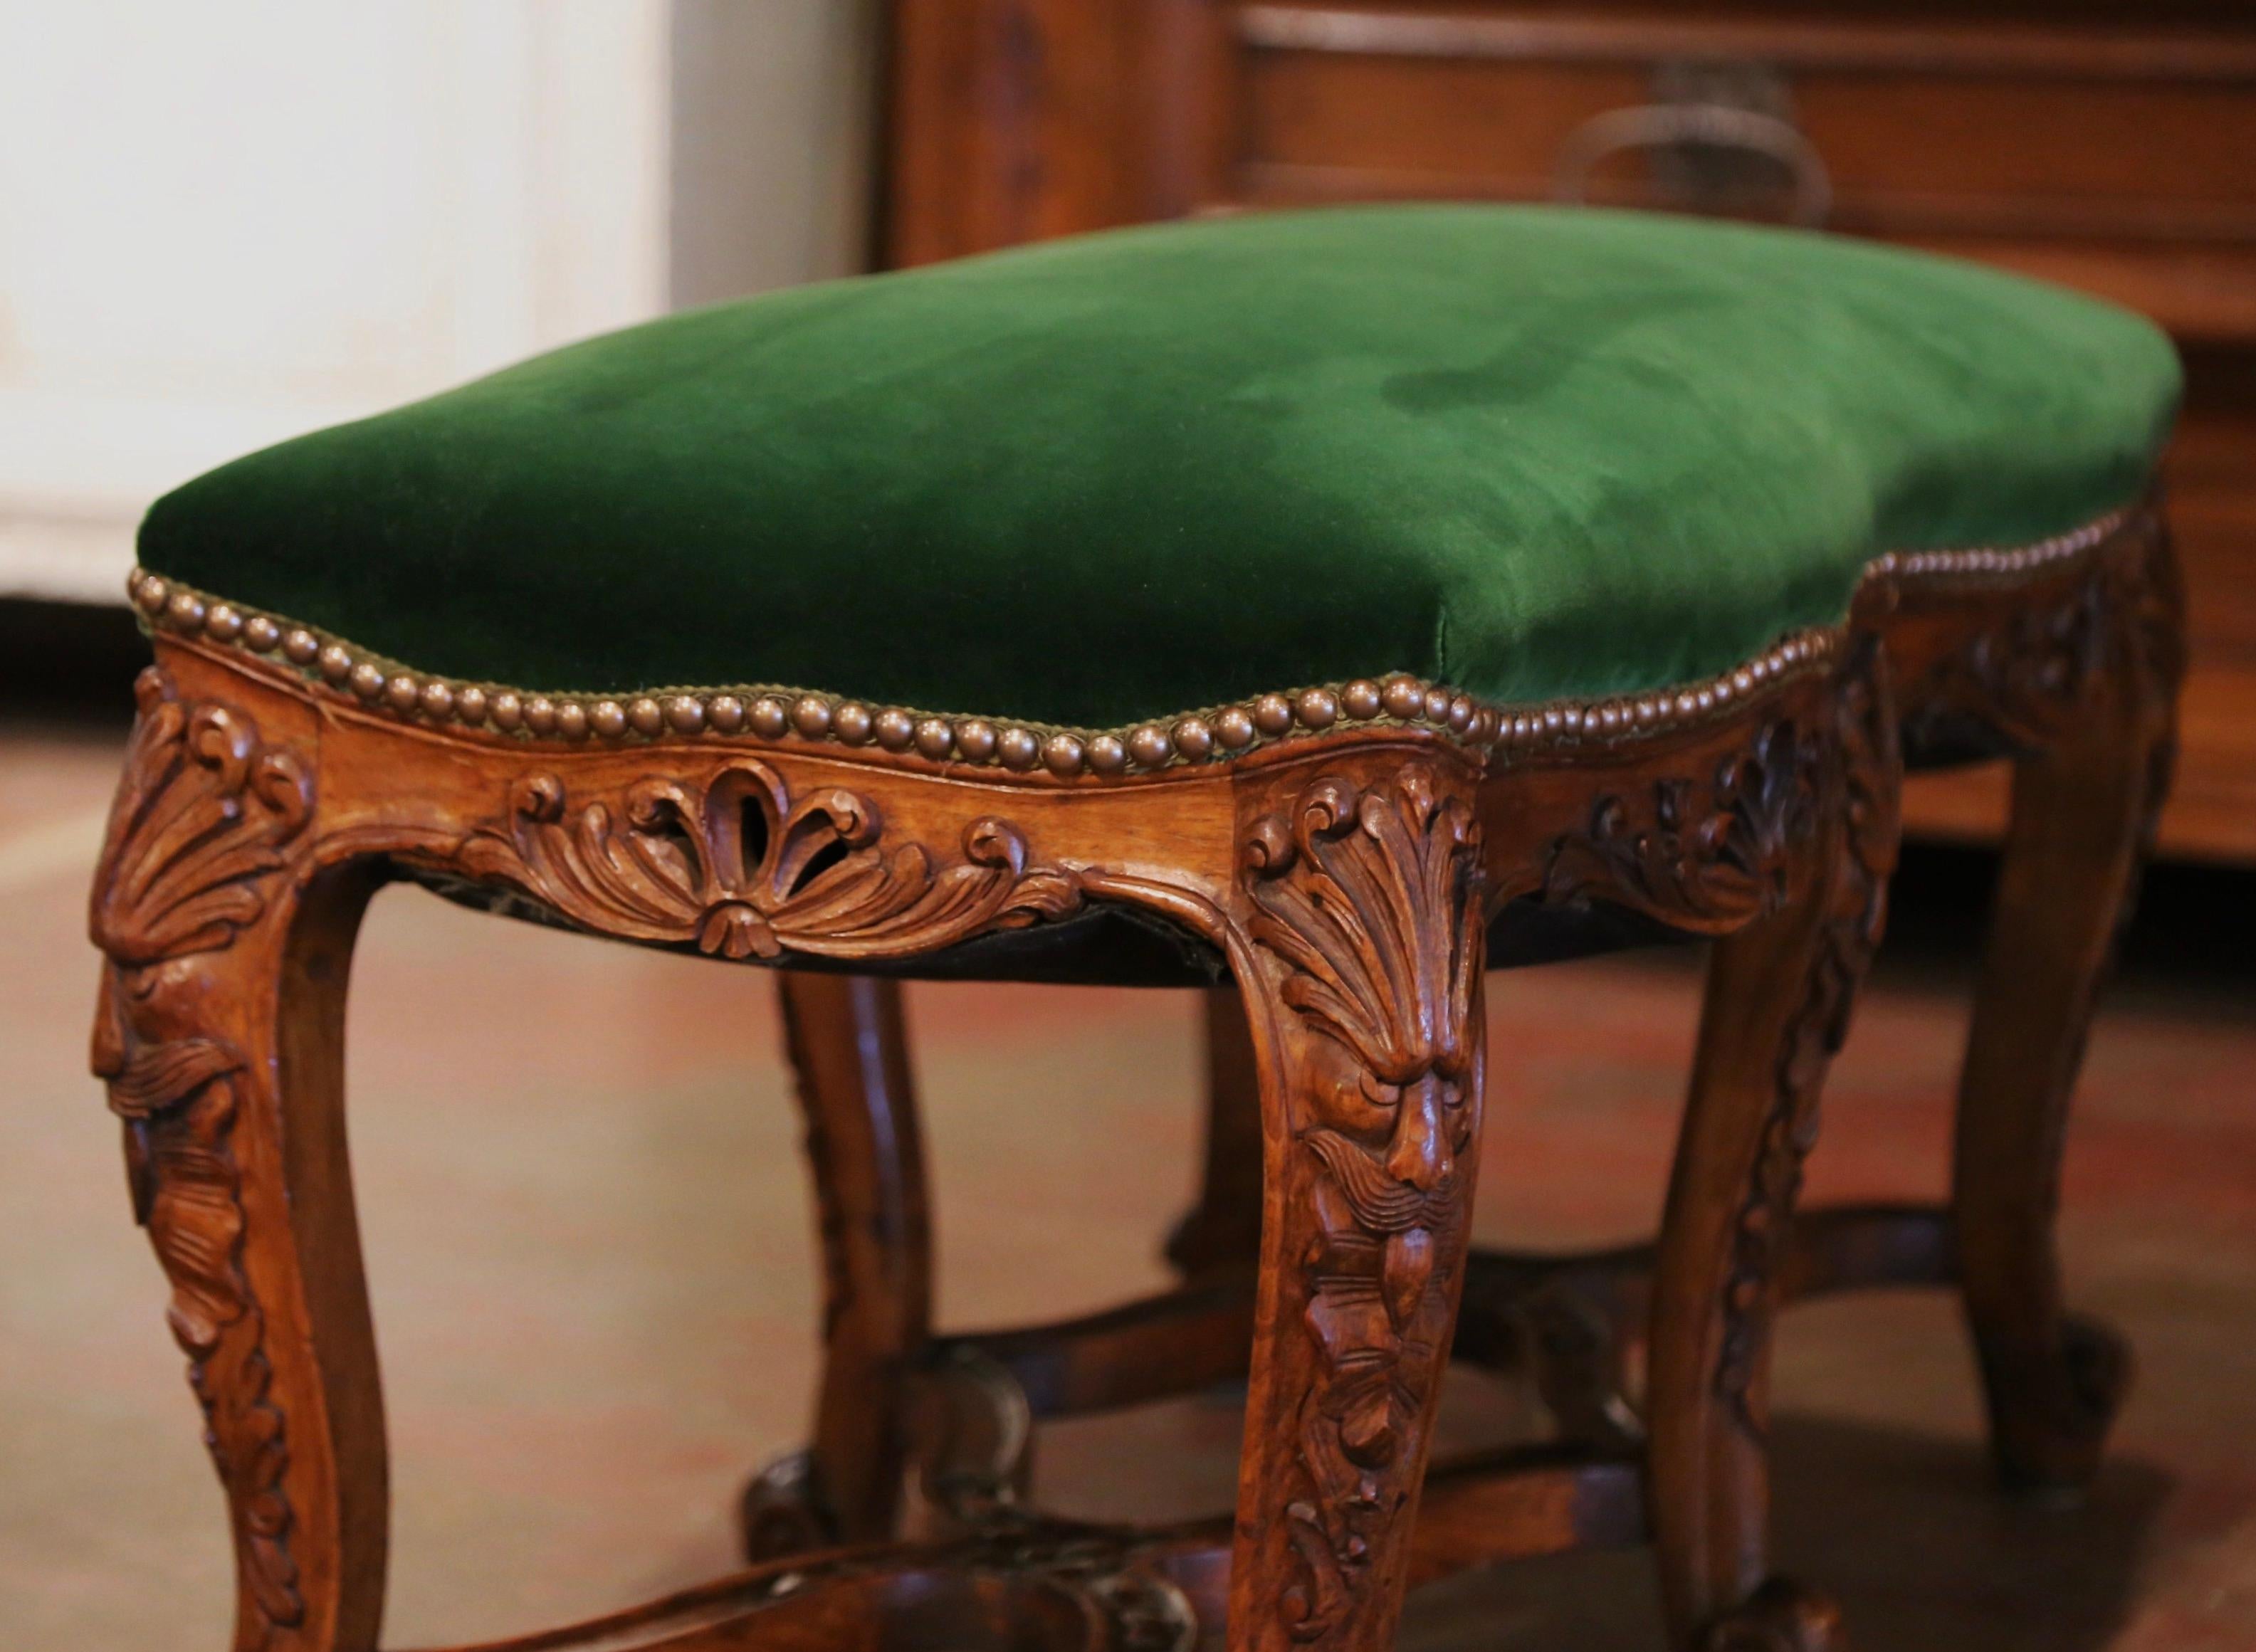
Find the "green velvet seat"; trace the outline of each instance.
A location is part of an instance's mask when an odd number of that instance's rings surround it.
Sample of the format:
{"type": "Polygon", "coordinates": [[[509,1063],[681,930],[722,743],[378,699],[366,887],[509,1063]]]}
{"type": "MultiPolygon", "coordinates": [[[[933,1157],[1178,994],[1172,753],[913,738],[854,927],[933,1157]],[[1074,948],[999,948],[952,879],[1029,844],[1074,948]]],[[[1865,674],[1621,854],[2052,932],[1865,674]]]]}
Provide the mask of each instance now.
{"type": "Polygon", "coordinates": [[[1646,691],[1726,669],[1795,627],[1839,621],[1865,563],[1879,552],[2020,545],[2066,532],[2133,500],[2146,485],[2179,395],[2175,356],[2153,326],[2104,304],[1971,266],[1808,234],[1590,211],[1425,205],[1294,213],[1109,233],[917,271],[832,283],[677,315],[555,352],[419,404],[251,454],[160,499],[140,532],[145,567],[434,673],[547,692],[761,685],[823,690],[893,705],[1074,726],[1117,726],[1281,689],[1400,670],[1500,702],[1646,691]]]}

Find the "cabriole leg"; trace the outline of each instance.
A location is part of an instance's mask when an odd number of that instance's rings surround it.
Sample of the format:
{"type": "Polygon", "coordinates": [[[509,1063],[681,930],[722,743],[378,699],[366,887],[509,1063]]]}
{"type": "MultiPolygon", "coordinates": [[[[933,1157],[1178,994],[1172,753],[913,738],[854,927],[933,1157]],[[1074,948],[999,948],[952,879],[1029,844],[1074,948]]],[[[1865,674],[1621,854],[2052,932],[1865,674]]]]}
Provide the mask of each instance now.
{"type": "Polygon", "coordinates": [[[1258,1072],[1265,1156],[1261,1268],[1230,1584],[1230,1644],[1239,1652],[1280,1652],[1294,1646],[1372,1652],[1392,1644],[1438,1390],[1460,1295],[1478,1143],[1483,926],[1472,808],[1455,771],[1374,767],[1369,777],[1322,778],[1296,793],[1271,798],[1248,831],[1243,912],[1231,938],[1232,963],[1245,995],[1258,1072]]]}
{"type": "Polygon", "coordinates": [[[2103,685],[2095,713],[2054,743],[2020,756],[2015,770],[2011,821],[1960,1088],[1954,1170],[1954,1206],[1963,1299],[1986,1392],[1995,1460],[2002,1480],[2013,1489],[2063,1494],[2089,1480],[2130,1374],[2129,1352],[2108,1329],[2066,1313],[2054,1238],[2067,1113],[2095,1002],[2165,788],[2170,742],[2167,698],[2127,671],[2103,685]]]}
{"type": "Polygon", "coordinates": [[[1824,808],[1815,824],[1814,874],[1800,897],[1717,942],[1712,955],[1691,1089],[1656,1255],[1648,1374],[1648,1502],[1665,1605],[1678,1646],[1804,1652],[1845,1645],[1830,1601],[1769,1576],[1767,1449],[1769,1345],[1794,1202],[1816,1131],[1821,1084],[1844,1037],[1856,991],[1879,939],[1896,844],[1899,774],[1892,710],[1869,681],[1845,690],[1846,806],[1824,808]]]}
{"type": "Polygon", "coordinates": [[[94,894],[92,934],[106,955],[93,1062],[123,1123],[133,1202],[173,1288],[170,1320],[206,1419],[207,1439],[228,1498],[239,1581],[235,1645],[243,1652],[366,1652],[377,1643],[385,1568],[387,1484],[380,1390],[345,1148],[342,1054],[347,982],[354,936],[376,876],[363,866],[314,873],[305,854],[317,777],[285,728],[262,728],[235,706],[179,699],[154,669],[141,679],[141,708],[94,894]]]}
{"type": "Polygon", "coordinates": [[[791,971],[777,977],[787,1043],[805,1121],[807,1158],[814,1182],[825,1282],[824,1367],[812,1448],[780,1460],[753,1480],[744,1495],[743,1526],[746,1553],[754,1562],[836,1543],[880,1541],[896,1536],[908,1441],[911,1374],[929,1334],[931,1249],[920,1135],[899,983],[873,978],[791,971]]]}
{"type": "Polygon", "coordinates": [[[1244,1003],[1236,988],[1216,988],[1203,994],[1202,1024],[1207,1083],[1202,1179],[1197,1202],[1178,1225],[1167,1244],[1167,1257],[1187,1279],[1252,1268],[1259,1251],[1262,1149],[1256,1066],[1244,1003]]]}

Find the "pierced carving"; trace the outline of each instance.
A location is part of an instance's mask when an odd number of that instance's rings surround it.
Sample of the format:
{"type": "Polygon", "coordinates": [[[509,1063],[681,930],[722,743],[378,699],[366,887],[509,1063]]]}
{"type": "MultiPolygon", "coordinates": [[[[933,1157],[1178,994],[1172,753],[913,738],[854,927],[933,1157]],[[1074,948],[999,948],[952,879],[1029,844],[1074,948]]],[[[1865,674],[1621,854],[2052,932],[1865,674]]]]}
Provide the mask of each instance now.
{"type": "Polygon", "coordinates": [[[168,1317],[207,1421],[207,1441],[229,1494],[245,1592],[270,1627],[299,1624],[306,1610],[290,1546],[293,1514],[283,1484],[288,1459],[285,1415],[273,1401],[263,1313],[242,1264],[246,1215],[231,1138],[244,1058],[230,1044],[194,1031],[203,983],[195,960],[226,948],[266,912],[269,882],[310,816],[311,786],[294,756],[264,746],[252,721],[224,704],[180,702],[153,667],[137,683],[140,710],[96,882],[91,935],[108,958],[92,1061],[124,1127],[133,1204],[173,1290],[168,1317]]]}
{"type": "Polygon", "coordinates": [[[1011,822],[984,816],[964,829],[957,863],[938,868],[925,845],[886,840],[876,804],[845,787],[824,786],[795,798],[781,775],[764,763],[743,759],[721,769],[700,789],[657,777],[630,785],[617,808],[602,798],[573,807],[555,775],[534,771],[511,788],[507,826],[470,833],[456,849],[455,862],[471,875],[507,883],[590,930],[642,940],[688,945],[728,960],[774,960],[787,952],[842,960],[928,953],[990,930],[1020,927],[1064,916],[1081,904],[1082,885],[1069,870],[1029,865],[1026,838],[1011,822]]]}
{"type": "Polygon", "coordinates": [[[1302,1573],[1285,1605],[1293,1636],[1312,1641],[1330,1633],[1353,1607],[1374,1550],[1400,1520],[1439,1369],[1448,1353],[1454,1303],[1437,1285],[1461,1270],[1474,1165],[1461,1156],[1473,1135],[1479,1103],[1479,1030],[1470,1010],[1484,959],[1477,827],[1464,799],[1439,794],[1432,771],[1414,768],[1392,781],[1360,790],[1343,778],[1321,778],[1301,791],[1289,816],[1259,822],[1245,846],[1253,939],[1285,967],[1279,996],[1299,1016],[1301,1037],[1291,1040],[1293,1128],[1311,1178],[1315,1230],[1297,1265],[1316,1362],[1297,1421],[1298,1495],[1285,1508],[1287,1534],[1302,1573]]]}
{"type": "Polygon", "coordinates": [[[1807,839],[1814,820],[1822,762],[1822,743],[1787,719],[1766,725],[1747,747],[1724,758],[1705,784],[1688,777],[1662,778],[1643,792],[1610,793],[1598,798],[1586,827],[1552,844],[1540,896],[1552,903],[1603,898],[1688,927],[1730,928],[1775,910],[1787,895],[1794,847],[1807,839]]]}
{"type": "Polygon", "coordinates": [[[1844,668],[1835,698],[1844,816],[1840,868],[1832,886],[1810,977],[1780,1042],[1770,1106],[1752,1180],[1737,1215],[1732,1262],[1724,1290],[1722,1343],[1716,1375],[1717,1389],[1751,1438],[1762,1434],[1750,1395],[1770,1317],[1770,1302],[1806,1160],[1819,1131],[1819,1092],[1829,1065],[1845,1040],[1856,991],[1885,931],[1886,885],[1894,866],[1899,836],[1900,728],[1886,683],[1886,656],[1877,637],[1865,636],[1844,668]]]}

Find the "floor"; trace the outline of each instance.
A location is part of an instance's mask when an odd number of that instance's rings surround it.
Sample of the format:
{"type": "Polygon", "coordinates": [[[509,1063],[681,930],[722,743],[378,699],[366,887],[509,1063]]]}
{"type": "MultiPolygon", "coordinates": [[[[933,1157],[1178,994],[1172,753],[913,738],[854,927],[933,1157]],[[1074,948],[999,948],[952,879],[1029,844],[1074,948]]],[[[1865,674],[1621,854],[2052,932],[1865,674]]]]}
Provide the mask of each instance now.
{"type": "MultiPolygon", "coordinates": [[[[361,945],[351,1024],[356,1159],[393,1441],[394,1553],[387,1641],[398,1646],[508,1633],[629,1602],[728,1567],[731,1494],[748,1467],[798,1439],[814,1364],[811,1222],[765,977],[479,917],[405,889],[381,896],[361,945]]],[[[2068,1165],[2065,1244],[2076,1298],[2130,1332],[2142,1369],[2108,1468],[2081,1508],[2012,1508],[1989,1494],[1966,1357],[1949,1302],[1912,1292],[1815,1305],[1787,1322],[1778,1365],[1779,1544],[1787,1568],[1836,1589],[1865,1652],[2247,1652],[2256,1632],[2256,1044],[2247,879],[2177,883],[2096,1032],[2068,1165]]],[[[229,1610],[222,1521],[149,1251],[129,1221],[115,1127],[83,1063],[95,969],[81,910],[118,736],[18,726],[0,735],[0,1645],[132,1651],[223,1645],[229,1610]]],[[[1085,1309],[1163,1283],[1154,1242],[1188,1193],[1195,1140],[1192,1002],[1180,995],[955,987],[912,989],[940,1207],[942,1320],[957,1325],[1085,1309]]],[[[1491,1105],[1478,1224],[1484,1238],[1562,1244],[1635,1234],[1653,1220],[1693,1020],[1696,958],[1688,953],[1595,962],[1501,977],[1491,994],[1491,1105]]],[[[1904,925],[1831,1086],[1814,1194],[1918,1197],[1938,1190],[1971,897],[1907,888],[1904,925]]],[[[1455,1579],[1415,1599],[1404,1638],[1417,1651],[1650,1648],[1655,1614],[1644,1562],[1636,1554],[1576,1558],[1455,1579]]],[[[1230,1416],[1209,1400],[1047,1433],[1040,1473],[1052,1501],[1088,1513],[1155,1511],[1226,1494],[1230,1416]]]]}

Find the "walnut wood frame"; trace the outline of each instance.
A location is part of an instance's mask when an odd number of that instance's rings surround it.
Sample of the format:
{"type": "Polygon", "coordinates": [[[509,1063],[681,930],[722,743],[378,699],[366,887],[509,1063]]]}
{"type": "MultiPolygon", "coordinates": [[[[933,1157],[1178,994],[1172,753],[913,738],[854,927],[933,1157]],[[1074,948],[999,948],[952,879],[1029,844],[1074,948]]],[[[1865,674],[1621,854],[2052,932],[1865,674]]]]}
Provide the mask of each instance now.
{"type": "MultiPolygon", "coordinates": [[[[1772,1281],[1780,1300],[1897,1283],[1955,1284],[1963,1293],[1989,1398],[1998,1469],[2008,1487],[2062,1493],[2088,1479],[2128,1374],[2128,1354],[2111,1332],[2063,1311],[2052,1231],[2067,1104],[2095,995],[2167,787],[2183,636],[2175,567],[2159,509],[2149,503],[2064,559],[1914,558],[1859,610],[1900,687],[1903,755],[1921,767],[2007,755],[2016,763],[2014,817],[1962,1083],[1953,1199],[1949,1206],[1828,1208],[1786,1224],[1815,1121],[1811,1106],[1781,1099],[1751,1139],[1752,1116],[1703,1105],[1715,1081],[1696,1076],[1661,1245],[1579,1258],[1470,1252],[1453,1358],[1533,1373],[1556,1418],[1567,1454],[1540,1466],[1576,1488],[1547,1507],[1491,1500],[1483,1542],[1466,1549],[1461,1529],[1420,1531],[1420,1563],[1655,1536],[1680,1635],[1754,1598],[1762,1576],[1759,1492],[1736,1480],[1745,1465],[1703,1453],[1697,1349],[1678,1316],[1686,1299],[1655,1289],[1690,1249],[1714,1255],[1724,1192],[1701,1178],[1733,1164],[1743,1192],[1730,1229],[1740,1295],[1772,1281]],[[1642,1452],[1650,1466],[1650,1521],[1629,1511],[1619,1472],[1642,1452]],[[1649,1336],[1649,1395],[1643,1416],[1630,1402],[1625,1374],[1649,1336]],[[1692,1510],[1717,1494],[1738,1514],[1705,1522],[1692,1510]]],[[[891,1346],[887,1369],[902,1383],[978,1357],[998,1380],[953,1402],[1064,1417],[1194,1389],[1242,1372],[1261,1234],[1264,1172],[1257,1052],[1235,995],[1218,989],[1207,997],[1208,1142],[1202,1195],[1167,1246],[1186,1289],[1083,1320],[891,1346]]],[[[781,979],[813,1133],[866,1137],[865,1114],[914,1121],[906,1044],[893,988],[863,981],[850,1001],[835,984],[788,973],[781,979]],[[884,1085],[860,1088],[822,1082],[853,1060],[883,1067],[884,1085]]],[[[891,1533],[899,1513],[899,1472],[825,1494],[819,1466],[793,1459],[793,1475],[756,1481],[747,1496],[748,1545],[757,1559],[824,1536],[871,1540],[891,1533]],[[803,1525],[780,1546],[758,1538],[754,1522],[788,1508],[803,1525]]],[[[1718,949],[1702,1034],[1702,1075],[1734,1058],[1746,1003],[1780,990],[1739,944],[1718,949]]],[[[1759,1438],[1760,1396],[1750,1331],[1732,1330],[1728,1387],[1742,1438],[1759,1438]]],[[[859,1362],[855,1339],[836,1334],[814,1463],[861,1460],[835,1436],[828,1395],[859,1362]]],[[[847,1185],[888,1185],[896,1202],[922,1199],[913,1160],[878,1156],[850,1168],[847,1185]]],[[[1822,1637],[1823,1610],[1774,1592],[1768,1634],[1822,1637]]],[[[1814,1000],[1794,1036],[1829,1051],[1841,1029],[1814,1000]]],[[[994,1487],[1024,1478],[1024,1459],[991,1466],[994,1487]]],[[[924,1300],[920,1255],[902,1299],[924,1300]]],[[[882,1291],[861,1299],[860,1312],[888,1313],[882,1291]]],[[[1471,1507],[1451,1477],[1450,1510],[1471,1507]]]]}
{"type": "MultiPolygon", "coordinates": [[[[1465,743],[1445,725],[1309,731],[1223,763],[1115,778],[961,770],[909,754],[701,735],[597,748],[437,726],[345,696],[202,632],[160,631],[93,898],[92,933],[106,956],[94,1058],[124,1127],[136,1209],[162,1262],[235,1532],[238,1648],[367,1652],[378,1635],[386,1546],[386,1446],[345,1146],[341,1045],[350,952],[366,901],[395,877],[502,910],[650,945],[836,972],[1000,968],[1012,938],[1103,936],[1098,919],[1127,911],[1234,979],[1244,1003],[1264,1143],[1258,1270],[1231,1362],[1251,1371],[1236,1520],[1159,1532],[1093,1531],[1033,1519],[1012,1506],[1012,1349],[962,1343],[927,1361],[921,1204],[898,1022],[869,986],[793,981],[793,1037],[824,1179],[833,1358],[818,1475],[866,1519],[906,1446],[890,1414],[914,1364],[954,1425],[935,1490],[968,1531],[935,1547],[863,1546],[793,1558],[538,1645],[745,1645],[995,1634],[1043,1646],[1185,1648],[1221,1639],[1239,1648],[1383,1647],[1411,1579],[1639,1525],[1638,1466],[1616,1455],[1510,1457],[1439,1474],[1420,1514],[1432,1409],[1462,1291],[1481,1107],[1484,941],[1505,903],[1613,904],[1667,929],[1721,936],[1717,1002],[1734,1010],[1696,1074],[1696,1118],[1657,1280],[1656,1393],[1677,1393],[1669,1466],[1644,1477],[1656,1523],[1683,1531],[1685,1620],[1748,1627],[1824,1613],[1760,1575],[1762,1368],[1773,1254],[1747,1201],[1783,1199],[1766,1144],[1800,1133],[1878,923],[1894,838],[1895,721],[1879,651],[1838,637],[1696,718],[1525,749],[1465,743]]],[[[1067,1361],[1056,1381],[1101,1393],[1173,1379],[1067,1361]]],[[[1893,600],[1893,577],[1867,583],[1865,607],[1893,600]]]]}

